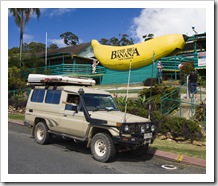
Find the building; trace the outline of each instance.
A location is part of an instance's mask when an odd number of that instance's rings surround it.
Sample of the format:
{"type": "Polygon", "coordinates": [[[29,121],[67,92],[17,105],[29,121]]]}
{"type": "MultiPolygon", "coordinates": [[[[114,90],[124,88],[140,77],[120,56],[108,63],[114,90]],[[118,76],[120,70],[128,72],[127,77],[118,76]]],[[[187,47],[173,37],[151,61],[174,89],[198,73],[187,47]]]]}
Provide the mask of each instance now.
{"type": "MultiPolygon", "coordinates": [[[[54,74],[74,76],[78,76],[91,77],[96,80],[96,84],[126,84],[128,81],[129,71],[121,71],[111,70],[104,67],[99,63],[96,68],[96,73],[92,74],[92,64],[95,57],[90,43],[84,43],[79,45],[73,46],[69,46],[64,48],[60,48],[52,50],[45,52],[37,53],[37,57],[44,58],[45,60],[45,66],[40,68],[39,73],[50,74],[54,74]]],[[[206,33],[201,34],[196,34],[189,37],[183,50],[179,55],[161,58],[162,63],[164,67],[163,69],[163,73],[171,75],[176,80],[179,73],[178,66],[181,62],[188,62],[192,61],[196,69],[206,69],[206,33]]],[[[154,63],[139,69],[131,70],[130,77],[130,83],[139,83],[143,82],[146,78],[156,78],[157,71],[156,66],[156,61],[154,63]]]]}

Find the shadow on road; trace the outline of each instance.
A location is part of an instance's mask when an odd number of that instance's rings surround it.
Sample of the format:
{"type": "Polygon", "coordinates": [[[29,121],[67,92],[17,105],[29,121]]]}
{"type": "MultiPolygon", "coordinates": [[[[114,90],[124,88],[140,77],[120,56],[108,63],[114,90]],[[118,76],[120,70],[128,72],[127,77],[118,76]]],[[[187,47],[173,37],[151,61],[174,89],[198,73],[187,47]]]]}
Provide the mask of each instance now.
{"type": "Polygon", "coordinates": [[[142,162],[151,160],[153,157],[153,155],[148,153],[146,153],[143,155],[139,156],[131,155],[126,152],[118,152],[116,155],[115,159],[113,160],[116,161],[121,161],[126,162],[124,161],[131,162],[142,162]]]}
{"type": "Polygon", "coordinates": [[[52,140],[52,143],[51,144],[57,147],[62,148],[65,152],[68,151],[72,151],[81,153],[86,154],[91,154],[90,149],[86,147],[86,143],[85,142],[75,141],[72,139],[64,139],[60,136],[54,136],[52,140]]]}
{"type": "MultiPolygon", "coordinates": [[[[87,148],[86,146],[86,142],[82,142],[76,141],[75,143],[75,141],[71,139],[66,139],[68,140],[61,138],[63,137],[57,136],[55,137],[53,137],[52,142],[51,144],[57,147],[61,148],[65,151],[72,151],[85,154],[91,154],[90,148],[87,148]]],[[[117,152],[115,158],[111,161],[114,162],[118,161],[127,162],[141,162],[148,161],[153,158],[153,155],[149,153],[147,153],[141,156],[137,156],[131,155],[126,152],[117,152]]]]}

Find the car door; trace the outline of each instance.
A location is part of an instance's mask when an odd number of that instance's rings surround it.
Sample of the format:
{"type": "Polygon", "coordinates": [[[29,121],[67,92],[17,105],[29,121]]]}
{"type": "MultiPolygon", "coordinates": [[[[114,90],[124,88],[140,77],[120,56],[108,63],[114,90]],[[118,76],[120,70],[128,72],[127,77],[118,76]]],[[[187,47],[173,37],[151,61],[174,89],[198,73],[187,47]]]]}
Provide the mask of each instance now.
{"type": "MultiPolygon", "coordinates": [[[[87,123],[84,116],[83,111],[79,110],[77,112],[74,108],[74,110],[68,110],[66,105],[63,103],[61,104],[63,104],[61,108],[63,109],[60,116],[59,121],[59,130],[64,133],[67,134],[72,135],[78,137],[84,137],[85,135],[85,131],[83,131],[87,128],[83,126],[88,124],[87,123]]],[[[73,94],[69,95],[66,97],[72,96],[72,95],[73,94]]]]}

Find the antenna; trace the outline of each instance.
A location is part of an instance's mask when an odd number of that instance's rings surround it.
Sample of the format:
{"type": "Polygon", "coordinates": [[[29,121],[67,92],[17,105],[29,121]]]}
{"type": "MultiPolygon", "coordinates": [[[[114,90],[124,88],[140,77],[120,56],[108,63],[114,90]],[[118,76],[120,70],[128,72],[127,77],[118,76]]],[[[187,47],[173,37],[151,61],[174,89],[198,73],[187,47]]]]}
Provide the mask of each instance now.
{"type": "Polygon", "coordinates": [[[196,33],[194,34],[198,34],[198,33],[195,29],[194,25],[192,28],[192,30],[196,33]]]}
{"type": "Polygon", "coordinates": [[[152,82],[153,74],[153,70],[154,60],[155,52],[153,49],[152,62],[152,68],[151,81],[150,94],[150,99],[149,110],[149,114],[148,119],[152,118],[151,117],[150,114],[151,116],[151,103],[152,89],[152,82]]]}
{"type": "Polygon", "coordinates": [[[130,60],[129,72],[128,79],[127,89],[127,93],[125,103],[125,107],[124,118],[123,119],[125,124],[126,122],[126,118],[127,104],[128,98],[129,88],[130,78],[131,70],[132,60],[130,60]]]}
{"type": "Polygon", "coordinates": [[[45,54],[45,65],[47,69],[47,31],[46,34],[46,41],[45,54]]]}

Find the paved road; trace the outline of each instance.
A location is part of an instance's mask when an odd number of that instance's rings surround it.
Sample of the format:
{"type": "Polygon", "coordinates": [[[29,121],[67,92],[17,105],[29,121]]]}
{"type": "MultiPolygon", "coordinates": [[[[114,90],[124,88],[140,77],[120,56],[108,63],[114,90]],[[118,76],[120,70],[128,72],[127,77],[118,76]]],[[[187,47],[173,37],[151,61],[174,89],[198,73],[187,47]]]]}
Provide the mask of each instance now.
{"type": "Polygon", "coordinates": [[[90,150],[85,147],[85,144],[79,143],[75,143],[71,141],[67,141],[59,138],[55,138],[52,144],[44,145],[39,145],[35,143],[34,139],[30,136],[27,128],[21,125],[9,123],[8,128],[8,173],[11,174],[206,174],[206,168],[173,162],[157,157],[153,157],[148,155],[138,158],[133,157],[123,153],[118,153],[114,161],[109,163],[100,163],[91,158],[90,150]],[[173,167],[169,166],[161,167],[164,165],[173,165],[173,167]]]}

